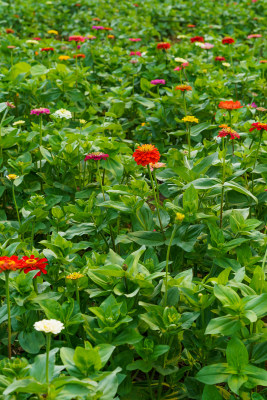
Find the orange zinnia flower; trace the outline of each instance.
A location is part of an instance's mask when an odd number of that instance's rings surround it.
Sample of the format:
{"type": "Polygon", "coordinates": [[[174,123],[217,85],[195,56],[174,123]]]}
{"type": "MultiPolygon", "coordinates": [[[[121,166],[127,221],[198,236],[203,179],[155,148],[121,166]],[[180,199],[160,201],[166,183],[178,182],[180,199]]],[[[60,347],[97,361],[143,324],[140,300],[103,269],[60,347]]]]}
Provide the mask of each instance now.
{"type": "Polygon", "coordinates": [[[6,31],[7,34],[10,34],[15,32],[13,29],[9,28],[7,28],[6,31]]]}
{"type": "Polygon", "coordinates": [[[133,157],[138,165],[146,166],[150,164],[150,163],[154,164],[158,162],[160,158],[160,154],[158,150],[154,145],[150,144],[145,144],[140,146],[139,146],[133,154],[133,157]]]}
{"type": "Polygon", "coordinates": [[[179,85],[175,87],[175,90],[188,91],[192,91],[192,87],[188,85],[182,84],[183,85],[179,85]]]}
{"type": "Polygon", "coordinates": [[[238,109],[243,108],[243,107],[239,101],[235,101],[229,100],[231,101],[222,101],[220,102],[218,107],[222,109],[230,110],[234,109],[238,109]]]}

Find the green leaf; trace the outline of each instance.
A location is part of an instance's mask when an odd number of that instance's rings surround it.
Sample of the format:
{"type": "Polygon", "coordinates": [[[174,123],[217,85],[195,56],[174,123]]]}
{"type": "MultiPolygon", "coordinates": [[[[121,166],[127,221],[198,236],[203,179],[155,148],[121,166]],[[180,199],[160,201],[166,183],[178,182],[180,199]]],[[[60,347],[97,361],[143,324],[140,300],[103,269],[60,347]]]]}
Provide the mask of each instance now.
{"type": "Polygon", "coordinates": [[[227,364],[213,364],[203,368],[197,373],[196,378],[198,380],[203,383],[210,385],[218,384],[219,383],[226,382],[228,378],[229,374],[227,371],[227,364]]]}
{"type": "Polygon", "coordinates": [[[246,375],[238,374],[229,376],[227,383],[229,387],[232,391],[238,395],[239,394],[239,390],[240,388],[248,379],[246,375]]]}
{"type": "Polygon", "coordinates": [[[46,393],[47,388],[47,384],[42,384],[32,378],[24,378],[22,379],[13,381],[3,393],[6,396],[14,392],[21,393],[32,393],[36,394],[39,393],[41,394],[46,393]]]}
{"type": "Polygon", "coordinates": [[[136,232],[132,232],[127,235],[128,238],[133,241],[139,244],[139,245],[152,246],[158,246],[164,244],[165,240],[162,234],[158,232],[140,231],[136,232]]]}
{"type": "Polygon", "coordinates": [[[87,377],[89,374],[94,372],[100,370],[102,365],[101,360],[99,353],[97,349],[86,349],[78,346],[75,350],[73,358],[75,364],[78,369],[87,377]]]}
{"type": "Polygon", "coordinates": [[[202,399],[200,400],[223,400],[222,396],[221,396],[216,387],[216,386],[205,385],[202,396],[202,399]]]}
{"type": "Polygon", "coordinates": [[[219,333],[223,335],[232,335],[241,329],[242,325],[241,322],[234,317],[230,316],[225,316],[212,319],[209,323],[206,329],[205,334],[219,334],[219,333]]]}
{"type": "Polygon", "coordinates": [[[239,338],[235,337],[233,337],[229,342],[227,346],[226,353],[227,363],[228,361],[229,366],[233,367],[236,369],[237,373],[243,369],[248,363],[249,358],[248,357],[248,353],[246,348],[244,344],[239,338]]]}
{"type": "Polygon", "coordinates": [[[226,182],[224,183],[224,187],[230,188],[238,192],[246,195],[250,197],[254,200],[256,204],[258,203],[258,199],[249,191],[242,186],[236,183],[236,182],[230,181],[232,182],[226,182]]]}
{"type": "Polygon", "coordinates": [[[237,306],[240,302],[240,298],[236,292],[231,288],[226,286],[220,285],[215,285],[214,288],[214,293],[217,298],[222,302],[224,306],[226,305],[237,306]]]}
{"type": "Polygon", "coordinates": [[[23,331],[19,334],[18,338],[20,346],[27,352],[31,354],[38,354],[41,348],[45,344],[45,340],[44,335],[40,332],[33,330],[35,331],[29,332],[23,331]]]}
{"type": "Polygon", "coordinates": [[[196,213],[198,209],[198,195],[196,190],[193,185],[190,185],[186,190],[183,195],[183,208],[186,214],[187,213],[196,213]]]}

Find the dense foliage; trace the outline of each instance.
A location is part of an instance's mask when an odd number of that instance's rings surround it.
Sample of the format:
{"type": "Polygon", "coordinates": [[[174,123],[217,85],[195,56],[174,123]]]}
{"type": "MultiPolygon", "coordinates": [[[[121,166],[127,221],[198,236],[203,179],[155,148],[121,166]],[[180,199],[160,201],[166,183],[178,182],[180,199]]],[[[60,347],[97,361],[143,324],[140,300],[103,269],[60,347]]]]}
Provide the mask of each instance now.
{"type": "Polygon", "coordinates": [[[31,0],[4,1],[0,3],[1,21],[0,34],[1,72],[0,88],[0,293],[1,297],[0,318],[0,399],[111,400],[185,399],[208,400],[262,400],[266,399],[267,373],[265,367],[267,356],[266,328],[267,286],[265,281],[267,212],[267,127],[265,103],[266,83],[264,76],[267,62],[264,58],[264,2],[260,0],[245,1],[143,0],[136,4],[126,0],[81,0],[79,4],[69,0],[38,2],[31,0]]]}

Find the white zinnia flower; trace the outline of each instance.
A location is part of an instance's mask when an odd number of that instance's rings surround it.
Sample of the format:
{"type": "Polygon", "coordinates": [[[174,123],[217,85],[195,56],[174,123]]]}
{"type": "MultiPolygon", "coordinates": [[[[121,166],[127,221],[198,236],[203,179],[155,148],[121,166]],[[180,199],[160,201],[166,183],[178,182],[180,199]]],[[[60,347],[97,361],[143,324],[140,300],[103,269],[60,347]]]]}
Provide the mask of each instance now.
{"type": "Polygon", "coordinates": [[[188,61],[184,59],[179,57],[176,57],[175,60],[177,62],[179,62],[184,63],[188,61]]]}
{"type": "Polygon", "coordinates": [[[71,119],[72,117],[72,116],[71,112],[63,108],[58,110],[52,114],[54,117],[59,118],[71,119]]]}
{"type": "Polygon", "coordinates": [[[48,320],[44,319],[43,320],[36,322],[35,322],[34,326],[35,330],[40,331],[47,333],[59,334],[64,328],[64,324],[58,320],[52,319],[48,320]]]}
{"type": "Polygon", "coordinates": [[[225,62],[223,63],[221,64],[226,67],[230,67],[230,63],[225,62]]]}
{"type": "Polygon", "coordinates": [[[20,125],[24,124],[26,122],[23,120],[17,120],[19,121],[15,121],[13,124],[13,126],[20,125]]]}
{"type": "Polygon", "coordinates": [[[26,43],[31,44],[38,44],[40,43],[36,40],[27,40],[26,43]]]}

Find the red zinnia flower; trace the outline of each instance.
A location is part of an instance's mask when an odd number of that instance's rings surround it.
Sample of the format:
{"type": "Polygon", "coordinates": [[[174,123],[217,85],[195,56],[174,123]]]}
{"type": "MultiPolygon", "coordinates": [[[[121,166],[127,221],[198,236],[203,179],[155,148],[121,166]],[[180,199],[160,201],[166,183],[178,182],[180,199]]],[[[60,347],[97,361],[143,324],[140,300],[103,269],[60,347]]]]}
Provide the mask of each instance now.
{"type": "Polygon", "coordinates": [[[157,49],[164,49],[166,50],[170,48],[171,47],[170,43],[166,42],[162,42],[157,44],[157,49]]]}
{"type": "Polygon", "coordinates": [[[204,38],[200,36],[197,36],[193,37],[190,39],[191,43],[198,42],[204,42],[204,38]]]}
{"type": "Polygon", "coordinates": [[[256,130],[260,131],[263,130],[267,131],[267,123],[255,122],[257,123],[253,123],[252,122],[251,127],[249,130],[250,132],[256,129],[256,130]]]}
{"type": "Polygon", "coordinates": [[[234,109],[238,109],[243,108],[243,107],[239,101],[233,102],[235,101],[229,100],[231,101],[222,101],[220,102],[218,107],[222,109],[230,110],[234,109]]]}
{"type": "Polygon", "coordinates": [[[14,255],[10,257],[4,256],[0,257],[0,274],[1,272],[10,271],[15,271],[18,269],[19,269],[23,268],[23,264],[21,260],[18,259],[18,256],[14,256],[14,255]]]}
{"type": "Polygon", "coordinates": [[[33,255],[29,256],[31,257],[23,256],[21,261],[23,262],[24,272],[26,274],[31,271],[34,270],[39,270],[34,277],[35,278],[41,275],[41,273],[46,274],[47,274],[46,268],[48,261],[46,258],[38,258],[33,255]]]}
{"type": "Polygon", "coordinates": [[[224,128],[220,131],[219,132],[218,137],[225,137],[230,136],[230,140],[237,139],[241,138],[240,137],[240,135],[235,131],[229,127],[226,127],[224,128]]]}
{"type": "Polygon", "coordinates": [[[191,28],[195,28],[197,26],[193,24],[188,24],[187,27],[191,28]]]}
{"type": "Polygon", "coordinates": [[[235,41],[233,38],[229,37],[226,37],[222,39],[222,44],[233,44],[235,41]]]}
{"type": "Polygon", "coordinates": [[[146,166],[151,163],[154,164],[158,162],[160,158],[160,154],[158,150],[154,145],[149,144],[145,144],[138,147],[133,154],[133,157],[138,165],[146,166]]]}
{"type": "Polygon", "coordinates": [[[215,56],[215,61],[226,61],[225,57],[221,56],[217,56],[216,58],[215,56]]]}
{"type": "Polygon", "coordinates": [[[10,28],[7,28],[6,31],[7,35],[8,34],[14,33],[14,30],[10,28]]]}
{"type": "Polygon", "coordinates": [[[86,57],[85,54],[77,54],[72,57],[74,58],[85,58],[86,57]]]}
{"type": "Polygon", "coordinates": [[[54,51],[54,48],[52,47],[44,47],[46,48],[42,48],[41,51],[43,52],[46,51],[44,52],[54,51]]]}
{"type": "Polygon", "coordinates": [[[142,56],[141,52],[137,51],[131,51],[130,54],[130,56],[137,56],[141,57],[142,56]]]}

